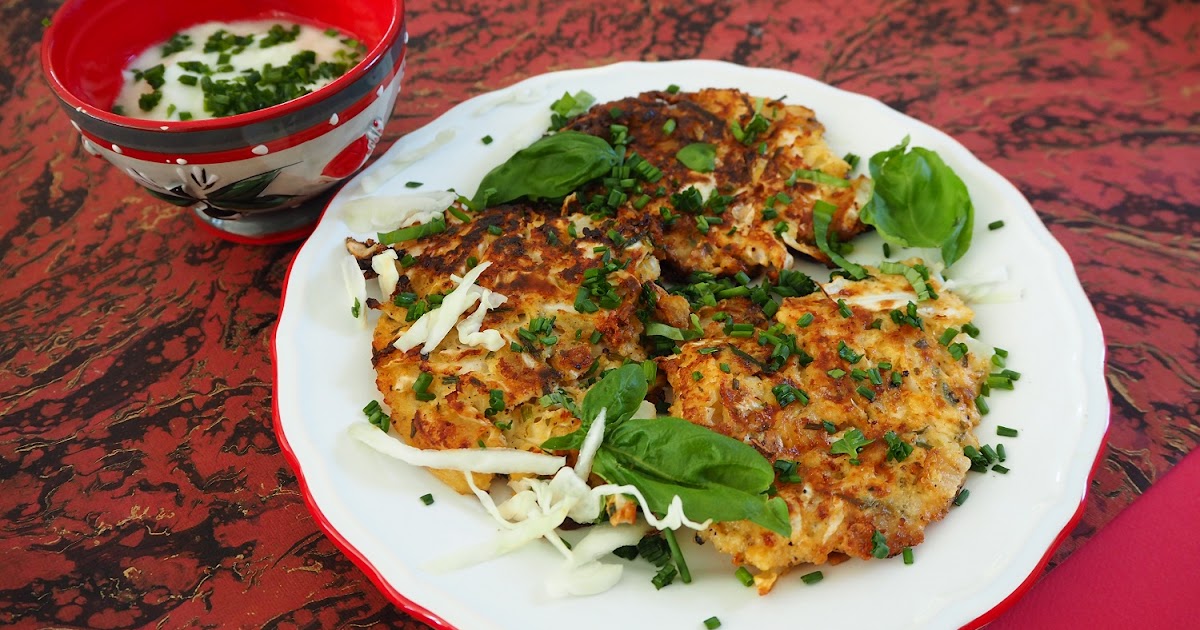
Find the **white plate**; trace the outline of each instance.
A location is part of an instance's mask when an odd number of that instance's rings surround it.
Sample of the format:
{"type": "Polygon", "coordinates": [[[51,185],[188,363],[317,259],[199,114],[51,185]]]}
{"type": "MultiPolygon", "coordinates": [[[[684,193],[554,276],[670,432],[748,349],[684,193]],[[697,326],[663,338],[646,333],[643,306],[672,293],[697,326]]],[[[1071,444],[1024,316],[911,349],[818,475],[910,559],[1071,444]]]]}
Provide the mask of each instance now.
{"type": "MultiPolygon", "coordinates": [[[[1108,423],[1109,404],[1102,375],[1103,342],[1099,325],[1065,254],[1018,191],[949,136],[872,100],[791,73],[706,61],[631,63],[542,75],[460,104],[426,127],[407,135],[339,194],[293,262],[286,284],[274,345],[276,432],[302,483],[309,507],[322,528],[394,602],[437,626],[466,629],[543,628],[701,628],[703,619],[717,615],[727,628],[767,627],[792,619],[810,628],[949,628],[985,624],[1032,583],[1049,553],[1077,518],[1108,423]],[[1005,442],[1011,474],[970,474],[970,500],[930,527],[911,567],[896,559],[823,567],[825,580],[806,587],[793,572],[764,598],[739,585],[727,560],[705,546],[685,549],[696,581],[654,591],[647,563],[630,564],[619,587],[599,597],[555,600],[544,595],[544,580],[561,560],[548,545],[536,544],[492,562],[448,574],[431,574],[421,567],[451,551],[490,538],[495,528],[474,498],[456,496],[426,472],[378,455],[347,438],[346,426],[364,420],[360,408],[376,397],[367,330],[349,317],[339,263],[348,229],[341,219],[340,205],[367,190],[382,194],[409,194],[405,181],[423,181],[425,190],[451,188],[470,195],[484,173],[538,136],[547,127],[549,104],[564,92],[585,89],[602,102],[674,84],[683,88],[736,87],[755,95],[781,96],[815,110],[835,151],[869,156],[911,134],[913,144],[936,150],[966,182],[976,206],[975,232],[970,253],[953,268],[958,278],[1003,266],[1024,295],[1019,302],[975,307],[983,341],[1010,350],[1010,367],[1024,374],[1015,391],[994,393],[978,434],[983,443],[1005,442]],[[1018,439],[997,438],[997,423],[1020,429],[1018,439]],[[417,498],[431,491],[437,502],[427,508],[417,498]],[[1006,227],[989,232],[987,224],[1000,218],[1006,227]]],[[[860,260],[880,251],[877,235],[855,242],[860,260]]]]}

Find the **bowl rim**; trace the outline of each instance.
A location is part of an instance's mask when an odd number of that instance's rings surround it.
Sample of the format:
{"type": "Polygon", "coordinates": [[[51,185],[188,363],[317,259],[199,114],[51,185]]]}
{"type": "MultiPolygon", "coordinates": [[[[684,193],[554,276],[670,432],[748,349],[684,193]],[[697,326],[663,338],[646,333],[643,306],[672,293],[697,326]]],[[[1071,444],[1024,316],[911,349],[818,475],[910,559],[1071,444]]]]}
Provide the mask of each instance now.
{"type": "Polygon", "coordinates": [[[179,133],[237,128],[286,116],[318,103],[355,83],[370,71],[390,50],[398,37],[405,33],[405,0],[390,0],[394,7],[388,26],[380,40],[358,63],[344,74],[328,84],[312,92],[277,105],[231,116],[185,121],[170,121],[169,130],[163,128],[164,121],[146,119],[119,115],[91,104],[78,97],[61,81],[58,69],[53,65],[51,52],[59,39],[60,15],[83,0],[66,0],[54,13],[43,35],[40,48],[40,58],[44,77],[60,100],[69,107],[92,118],[117,126],[156,133],[179,133]]]}

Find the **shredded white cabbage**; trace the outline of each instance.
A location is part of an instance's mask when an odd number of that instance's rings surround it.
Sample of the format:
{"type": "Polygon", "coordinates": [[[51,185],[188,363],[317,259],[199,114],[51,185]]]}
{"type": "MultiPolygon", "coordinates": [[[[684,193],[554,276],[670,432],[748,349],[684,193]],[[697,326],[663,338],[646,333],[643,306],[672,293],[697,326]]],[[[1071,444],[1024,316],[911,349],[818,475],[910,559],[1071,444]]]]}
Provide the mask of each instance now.
{"type": "Polygon", "coordinates": [[[580,448],[576,464],[574,468],[577,477],[586,482],[590,472],[593,459],[601,444],[604,436],[604,431],[607,414],[607,408],[603,408],[593,421],[580,448]]]}
{"type": "Polygon", "coordinates": [[[513,528],[502,531],[491,541],[463,549],[441,559],[435,561],[426,566],[428,570],[436,572],[446,572],[480,563],[504,555],[553,532],[566,518],[570,505],[564,504],[547,513],[532,516],[517,524],[513,528]]]}
{"type": "Polygon", "coordinates": [[[657,410],[653,404],[648,401],[643,400],[636,411],[631,417],[633,419],[653,419],[657,418],[657,410]]]}
{"type": "MultiPolygon", "coordinates": [[[[481,330],[483,319],[488,311],[496,309],[507,301],[507,297],[481,287],[476,287],[481,293],[479,305],[473,313],[456,326],[460,342],[465,345],[478,347],[482,346],[493,352],[498,350],[506,344],[498,330],[481,330]]],[[[452,279],[461,284],[462,280],[452,275],[452,279]]]]}
{"type": "Polygon", "coordinates": [[[353,255],[347,254],[342,260],[343,279],[349,298],[349,305],[348,310],[353,314],[357,305],[357,318],[360,322],[365,323],[367,306],[366,305],[367,296],[365,279],[358,265],[358,261],[353,255]]]}
{"type": "Polygon", "coordinates": [[[390,248],[372,257],[371,262],[372,269],[376,272],[382,296],[386,300],[392,295],[399,280],[399,274],[395,264],[398,259],[396,251],[390,248]]]}
{"type": "Polygon", "coordinates": [[[645,534],[645,528],[637,525],[623,525],[615,526],[607,524],[592,525],[588,534],[574,545],[572,549],[572,561],[575,566],[581,566],[595,560],[605,557],[615,549],[626,546],[636,545],[645,534]]]}
{"type": "Polygon", "coordinates": [[[397,157],[381,163],[362,176],[360,188],[364,194],[369,195],[375,192],[387,182],[411,165],[419,162],[442,146],[447,144],[455,138],[458,128],[450,127],[436,134],[435,138],[424,146],[408,149],[397,157]]]}
{"type": "Polygon", "coordinates": [[[589,595],[607,591],[618,582],[623,572],[622,566],[602,563],[596,561],[619,547],[636,544],[644,534],[644,528],[633,525],[612,526],[604,524],[593,526],[589,533],[572,548],[567,547],[554,530],[565,520],[579,500],[587,496],[587,485],[576,476],[570,467],[564,467],[555,475],[559,488],[556,493],[553,480],[549,483],[534,484],[497,507],[489,493],[478,488],[470,474],[465,474],[466,482],[489,514],[501,525],[503,531],[489,543],[462,550],[434,563],[431,567],[438,570],[457,568],[491,559],[535,540],[539,534],[553,545],[566,559],[564,567],[546,580],[547,592],[556,597],[589,595]]]}
{"type": "MultiPolygon", "coordinates": [[[[445,297],[440,307],[424,314],[392,344],[398,349],[405,352],[420,344],[424,344],[421,350],[422,354],[428,354],[438,346],[466,311],[477,301],[484,297],[484,289],[475,286],[475,282],[484,271],[491,266],[491,262],[484,262],[469,271],[458,286],[445,297]]],[[[486,335],[476,338],[472,334],[480,334],[477,328],[472,332],[471,328],[472,324],[468,321],[465,327],[468,334],[464,338],[460,329],[460,340],[467,344],[469,340],[477,340],[485,344],[494,342],[493,337],[498,337],[499,333],[493,336],[486,335]]],[[[494,299],[490,299],[479,307],[486,310],[488,303],[495,303],[494,299]]],[[[496,300],[506,300],[505,296],[496,296],[496,300]]],[[[482,323],[482,314],[477,320],[482,323]]]]}
{"type": "Polygon", "coordinates": [[[359,232],[388,231],[430,221],[437,217],[441,217],[443,213],[458,197],[455,193],[447,191],[430,191],[428,192],[389,196],[371,196],[355,198],[343,203],[341,211],[343,220],[352,231],[359,232]]]}
{"type": "Polygon", "coordinates": [[[967,302],[980,304],[1011,303],[1021,301],[1023,293],[1022,288],[1009,281],[1007,269],[1002,266],[997,266],[984,273],[977,274],[967,278],[952,278],[944,281],[943,286],[959,295],[967,302]]]}
{"type": "Polygon", "coordinates": [[[504,448],[429,450],[418,449],[392,437],[367,422],[356,422],[347,429],[350,436],[383,454],[415,466],[484,473],[528,473],[542,475],[550,475],[562,468],[567,460],[562,457],[504,448]]]}

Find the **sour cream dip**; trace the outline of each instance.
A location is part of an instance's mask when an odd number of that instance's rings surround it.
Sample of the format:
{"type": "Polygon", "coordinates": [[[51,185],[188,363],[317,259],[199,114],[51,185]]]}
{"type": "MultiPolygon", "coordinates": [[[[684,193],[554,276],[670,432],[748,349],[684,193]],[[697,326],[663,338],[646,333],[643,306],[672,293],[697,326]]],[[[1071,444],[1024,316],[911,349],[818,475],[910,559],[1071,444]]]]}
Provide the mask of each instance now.
{"type": "Polygon", "coordinates": [[[309,25],[267,20],[263,21],[212,22],[198,25],[177,33],[167,40],[146,50],[132,61],[123,72],[124,85],[112,108],[114,113],[144,119],[165,121],[196,120],[234,115],[280,104],[321,88],[345,73],[359,61],[365,49],[356,39],[334,29],[323,30],[309,25]]]}

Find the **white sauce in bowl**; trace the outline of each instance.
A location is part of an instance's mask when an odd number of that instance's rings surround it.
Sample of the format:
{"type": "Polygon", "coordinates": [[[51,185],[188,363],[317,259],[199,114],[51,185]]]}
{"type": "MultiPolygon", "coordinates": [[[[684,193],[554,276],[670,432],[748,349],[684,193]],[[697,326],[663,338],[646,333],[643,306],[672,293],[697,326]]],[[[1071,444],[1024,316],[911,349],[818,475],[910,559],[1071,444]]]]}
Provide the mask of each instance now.
{"type": "Polygon", "coordinates": [[[259,21],[209,22],[182,31],[166,41],[149,48],[131,62],[123,72],[124,85],[112,108],[116,114],[151,120],[197,120],[232,115],[271,106],[319,89],[345,73],[359,61],[364,49],[358,41],[341,32],[274,20],[259,21]],[[260,76],[255,88],[247,88],[247,77],[260,76]],[[273,86],[287,84],[286,94],[281,96],[273,86]],[[305,60],[295,57],[309,51],[316,55],[305,60]],[[222,95],[231,99],[232,105],[218,102],[222,95]],[[269,86],[273,94],[264,94],[263,86],[269,86]]]}

